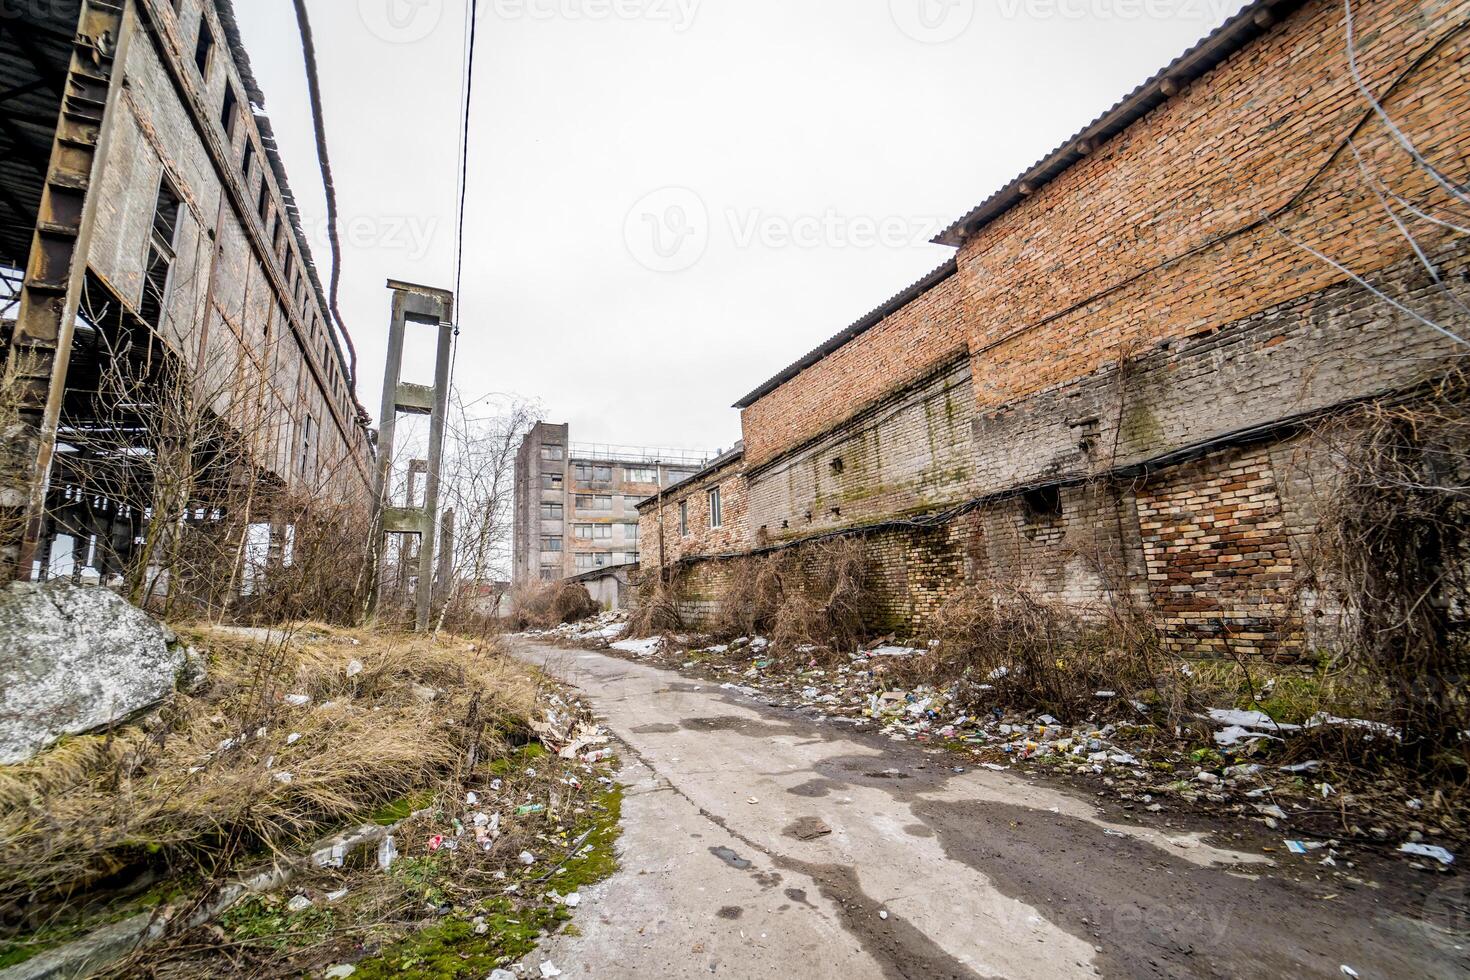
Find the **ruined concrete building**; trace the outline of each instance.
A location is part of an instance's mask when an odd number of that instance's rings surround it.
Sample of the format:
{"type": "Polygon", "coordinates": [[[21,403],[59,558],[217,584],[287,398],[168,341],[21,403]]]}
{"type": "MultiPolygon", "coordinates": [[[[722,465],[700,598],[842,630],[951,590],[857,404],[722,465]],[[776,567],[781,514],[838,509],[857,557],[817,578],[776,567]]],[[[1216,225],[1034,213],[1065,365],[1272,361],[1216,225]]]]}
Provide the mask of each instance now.
{"type": "Polygon", "coordinates": [[[521,442],[516,462],[513,546],[513,583],[518,586],[535,581],[555,581],[605,569],[640,564],[644,542],[640,534],[638,504],[668,486],[685,479],[703,467],[713,454],[680,450],[572,444],[568,424],[537,423],[521,442]]]}
{"type": "Polygon", "coordinates": [[[1376,0],[1356,3],[1355,84],[1342,0],[1258,0],[947,229],[937,240],[957,249],[953,259],[741,398],[744,452],[642,507],[643,564],[678,579],[691,617],[717,607],[732,560],[834,533],[862,534],[882,597],[874,624],[916,629],[961,583],[1000,579],[1087,611],[1124,595],[1149,612],[1173,650],[1233,650],[1288,659],[1311,647],[1313,626],[1329,613],[1314,575],[1315,490],[1335,465],[1318,441],[1318,422],[1365,400],[1408,396],[1457,362],[1469,331],[1466,239],[1441,221],[1464,212],[1463,197],[1429,162],[1442,161],[1460,174],[1470,149],[1470,43],[1463,0],[1376,0]],[[1413,246],[1394,222],[1412,222],[1413,246]]]}
{"type": "Polygon", "coordinates": [[[143,532],[148,514],[118,501],[119,460],[145,455],[127,437],[173,416],[161,406],[174,379],[190,378],[189,405],[245,435],[251,481],[312,492],[365,493],[373,480],[371,436],[355,402],[343,338],[335,329],[228,0],[52,0],[0,19],[0,262],[6,390],[19,400],[19,428],[5,437],[15,459],[0,491],[0,504],[15,526],[2,559],[24,575],[86,564],[109,576],[143,532]],[[53,543],[64,541],[68,555],[54,555],[53,543]]]}

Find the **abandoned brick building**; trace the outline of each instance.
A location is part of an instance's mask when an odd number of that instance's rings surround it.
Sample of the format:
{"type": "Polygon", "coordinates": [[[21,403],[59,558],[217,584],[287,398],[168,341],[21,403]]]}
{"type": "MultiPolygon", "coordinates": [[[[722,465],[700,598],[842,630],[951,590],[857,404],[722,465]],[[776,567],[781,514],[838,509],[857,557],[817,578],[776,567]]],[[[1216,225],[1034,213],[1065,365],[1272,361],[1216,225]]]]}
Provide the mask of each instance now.
{"type": "Polygon", "coordinates": [[[938,241],[957,249],[949,262],[741,398],[744,456],[642,505],[644,566],[678,578],[692,617],[716,607],[731,560],[837,532],[861,533],[880,589],[879,623],[913,629],[964,581],[1005,580],[1084,611],[1126,594],[1153,615],[1170,647],[1187,652],[1234,648],[1287,658],[1311,645],[1313,624],[1328,611],[1312,577],[1315,487],[1332,476],[1313,423],[1357,402],[1409,392],[1454,365],[1469,328],[1466,239],[1440,220],[1464,213],[1464,191],[1442,182],[1432,162],[1462,170],[1470,151],[1470,4],[1446,0],[1258,0],[943,232],[938,241]],[[720,486],[725,530],[711,533],[704,499],[720,486]],[[1412,222],[1413,245],[1395,221],[1412,222]]]}
{"type": "Polygon", "coordinates": [[[6,435],[14,460],[0,488],[0,506],[15,520],[1,559],[23,576],[48,574],[59,541],[71,552],[64,568],[91,563],[104,578],[113,574],[147,519],[138,507],[124,507],[96,467],[102,456],[125,457],[137,450],[116,441],[164,415],[146,387],[97,418],[99,379],[125,361],[147,380],[187,376],[208,411],[248,436],[248,467],[268,484],[346,496],[372,484],[372,438],[353,395],[350,360],[331,318],[228,0],[54,0],[0,18],[0,264],[3,269],[3,353],[7,388],[19,397],[19,426],[6,435]],[[103,430],[113,439],[104,446],[92,436],[103,430]]]}

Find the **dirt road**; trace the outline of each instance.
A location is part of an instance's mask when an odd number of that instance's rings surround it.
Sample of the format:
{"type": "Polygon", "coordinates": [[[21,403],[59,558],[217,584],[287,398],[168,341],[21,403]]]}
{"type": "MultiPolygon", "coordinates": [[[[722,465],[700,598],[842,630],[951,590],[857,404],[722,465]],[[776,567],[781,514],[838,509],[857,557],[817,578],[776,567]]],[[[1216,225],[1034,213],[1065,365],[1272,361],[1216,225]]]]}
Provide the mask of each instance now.
{"type": "MultiPolygon", "coordinates": [[[[519,643],[517,655],[580,689],[627,748],[622,871],[584,896],[575,935],[554,938],[528,963],[532,977],[548,958],[569,977],[624,978],[728,977],[869,978],[1269,977],[1345,976],[1344,964],[1364,978],[1470,976],[1470,943],[1419,921],[1422,902],[1396,898],[1395,888],[1345,887],[1336,879],[1290,881],[1275,873],[1256,840],[1234,841],[1236,852],[1213,838],[1106,819],[1088,798],[1001,771],[955,771],[949,754],[856,734],[844,726],[766,707],[742,693],[594,652],[519,643]]],[[[1457,874],[1429,902],[1464,897],[1457,874]]]]}

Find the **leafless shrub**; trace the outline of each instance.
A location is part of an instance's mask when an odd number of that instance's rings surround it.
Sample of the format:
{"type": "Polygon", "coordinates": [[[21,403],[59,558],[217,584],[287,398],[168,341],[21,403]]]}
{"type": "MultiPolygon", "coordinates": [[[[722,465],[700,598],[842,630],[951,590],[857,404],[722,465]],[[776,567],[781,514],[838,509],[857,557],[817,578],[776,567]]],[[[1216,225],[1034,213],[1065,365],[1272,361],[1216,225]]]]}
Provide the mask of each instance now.
{"type": "Polygon", "coordinates": [[[1339,665],[1346,670],[1364,670],[1381,680],[1388,691],[1380,718],[1403,733],[1403,749],[1416,764],[1451,768],[1463,774],[1470,764],[1470,749],[1461,733],[1470,730],[1470,697],[1465,684],[1470,671],[1470,531],[1470,378],[1457,369],[1420,398],[1372,403],[1330,423],[1318,433],[1334,465],[1330,489],[1318,503],[1319,521],[1316,544],[1320,585],[1333,594],[1341,613],[1336,624],[1339,665]]]}
{"type": "MultiPolygon", "coordinates": [[[[1060,601],[1043,598],[1012,582],[986,581],[967,585],[953,594],[931,618],[931,634],[938,644],[907,669],[929,683],[958,684],[965,710],[986,710],[995,705],[1050,712],[1065,719],[1082,719],[1096,708],[1098,691],[1126,693],[1161,690],[1154,665],[1163,661],[1157,650],[1157,634],[1145,622],[1129,617],[1087,618],[1060,601]]],[[[1172,697],[1164,707],[1172,714],[1181,714],[1172,697]]]]}
{"type": "Polygon", "coordinates": [[[582,584],[568,581],[530,583],[517,589],[514,596],[514,621],[517,628],[532,628],[545,629],[585,619],[599,613],[602,609],[582,584]]]}
{"type": "Polygon", "coordinates": [[[663,576],[656,570],[643,574],[638,584],[636,604],[630,614],[628,636],[633,637],[648,637],[681,630],[684,626],[682,610],[685,599],[683,577],[677,569],[663,576]]]}

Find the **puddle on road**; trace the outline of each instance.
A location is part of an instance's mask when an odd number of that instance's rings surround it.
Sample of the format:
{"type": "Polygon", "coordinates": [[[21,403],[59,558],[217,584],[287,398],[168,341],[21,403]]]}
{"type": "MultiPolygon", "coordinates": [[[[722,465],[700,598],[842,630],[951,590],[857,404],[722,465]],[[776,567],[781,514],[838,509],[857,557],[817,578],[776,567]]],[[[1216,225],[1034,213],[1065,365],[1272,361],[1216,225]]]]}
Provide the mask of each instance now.
{"type": "Polygon", "coordinates": [[[673,733],[680,730],[678,725],[667,723],[653,724],[636,727],[630,730],[635,734],[660,734],[673,733]]]}

